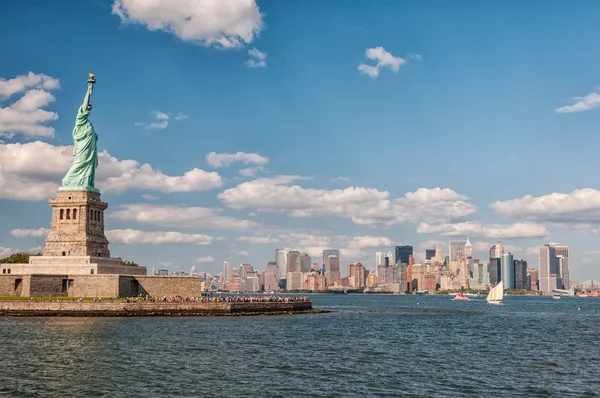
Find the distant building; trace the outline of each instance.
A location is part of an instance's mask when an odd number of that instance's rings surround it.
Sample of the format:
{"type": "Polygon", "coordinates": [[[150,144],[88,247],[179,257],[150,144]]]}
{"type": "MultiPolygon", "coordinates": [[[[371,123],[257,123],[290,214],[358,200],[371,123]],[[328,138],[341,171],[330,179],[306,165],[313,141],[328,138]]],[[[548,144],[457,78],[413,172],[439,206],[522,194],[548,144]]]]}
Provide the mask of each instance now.
{"type": "Polygon", "coordinates": [[[333,255],[329,255],[325,260],[324,264],[325,274],[326,281],[328,286],[332,286],[341,279],[340,266],[340,262],[339,257],[333,255]]]}
{"type": "Polygon", "coordinates": [[[435,256],[435,261],[439,262],[441,264],[445,263],[444,262],[444,245],[441,243],[436,243],[438,244],[434,244],[435,256]]]}
{"type": "Polygon", "coordinates": [[[434,249],[426,249],[425,252],[425,256],[426,260],[434,260],[436,255],[436,250],[434,249]]]}
{"type": "Polygon", "coordinates": [[[506,253],[502,255],[501,264],[501,280],[503,283],[505,289],[515,289],[515,279],[514,258],[511,253],[506,253]]]}
{"type": "Polygon", "coordinates": [[[339,249],[324,249],[322,252],[322,264],[325,265],[325,261],[327,258],[328,257],[332,255],[337,257],[339,259],[341,258],[339,249]]]}
{"type": "Polygon", "coordinates": [[[525,290],[529,290],[528,286],[527,269],[527,261],[519,259],[514,261],[515,289],[525,290]]]}
{"type": "Polygon", "coordinates": [[[497,285],[500,281],[502,277],[501,274],[501,259],[499,258],[490,258],[488,265],[489,277],[490,285],[493,286],[497,285]]]}
{"type": "Polygon", "coordinates": [[[489,255],[490,259],[493,258],[497,258],[501,259],[503,254],[504,254],[504,248],[503,243],[499,240],[498,239],[497,243],[490,248],[489,255]]]}
{"type": "Polygon", "coordinates": [[[543,292],[551,292],[559,287],[560,277],[559,275],[558,262],[555,248],[549,245],[545,245],[539,248],[539,290],[543,292]]]}
{"type": "Polygon", "coordinates": [[[301,263],[300,270],[301,272],[306,273],[310,272],[311,270],[312,261],[310,256],[306,253],[302,252],[300,256],[300,265],[301,263]]]}
{"type": "Polygon", "coordinates": [[[467,258],[465,257],[466,247],[466,242],[462,241],[450,241],[449,244],[449,261],[451,262],[455,261],[459,261],[460,258],[467,258]]]}
{"type": "Polygon", "coordinates": [[[279,290],[279,268],[277,262],[269,262],[265,269],[263,283],[263,291],[275,291],[279,290]]]}
{"type": "Polygon", "coordinates": [[[275,254],[276,262],[278,266],[279,272],[279,279],[285,280],[285,279],[287,275],[287,257],[288,249],[276,249],[275,254]]]}
{"type": "Polygon", "coordinates": [[[376,252],[375,266],[384,265],[386,264],[386,259],[385,261],[386,256],[384,252],[376,252]]]}
{"type": "Polygon", "coordinates": [[[286,280],[286,289],[289,290],[300,290],[304,289],[305,275],[307,274],[300,272],[288,272],[288,274],[286,280]]]}
{"type": "Polygon", "coordinates": [[[225,259],[223,262],[223,272],[224,284],[227,284],[228,280],[229,282],[230,272],[230,266],[229,261],[227,255],[225,259]]]}
{"type": "Polygon", "coordinates": [[[538,283],[538,269],[534,268],[528,268],[527,271],[527,289],[536,291],[539,290],[538,283]]]}
{"type": "Polygon", "coordinates": [[[467,237],[467,240],[465,244],[465,255],[466,259],[472,259],[473,255],[473,251],[472,246],[470,242],[469,237],[467,237]]]}
{"type": "Polygon", "coordinates": [[[404,264],[408,264],[410,256],[413,254],[413,247],[409,245],[402,245],[400,246],[395,246],[395,258],[396,262],[394,263],[404,264]]]}
{"type": "Polygon", "coordinates": [[[288,275],[291,273],[297,272],[301,272],[301,261],[300,257],[301,255],[299,251],[294,250],[290,250],[287,254],[287,267],[288,275]]]}
{"type": "Polygon", "coordinates": [[[555,254],[559,262],[558,265],[558,273],[560,277],[561,283],[560,288],[565,289],[570,289],[569,263],[569,247],[565,245],[558,243],[552,243],[550,244],[555,250],[555,254]]]}

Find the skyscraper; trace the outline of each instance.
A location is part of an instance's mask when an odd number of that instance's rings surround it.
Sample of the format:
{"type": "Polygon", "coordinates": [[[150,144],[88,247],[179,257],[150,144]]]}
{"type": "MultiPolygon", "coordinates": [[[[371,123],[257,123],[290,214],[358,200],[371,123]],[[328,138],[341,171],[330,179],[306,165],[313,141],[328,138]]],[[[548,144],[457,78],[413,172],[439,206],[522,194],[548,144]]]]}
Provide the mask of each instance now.
{"type": "Polygon", "coordinates": [[[279,290],[279,270],[277,262],[269,262],[265,268],[264,277],[264,285],[263,289],[266,291],[275,291],[279,290]]]}
{"type": "Polygon", "coordinates": [[[230,266],[227,255],[223,263],[223,280],[225,284],[229,281],[230,277],[230,266]]]}
{"type": "Polygon", "coordinates": [[[526,260],[519,259],[514,261],[515,285],[515,289],[528,290],[527,264],[526,260]]]}
{"type": "Polygon", "coordinates": [[[278,266],[279,274],[279,279],[285,279],[287,276],[287,257],[288,249],[276,249],[275,254],[276,262],[278,266]]]}
{"type": "Polygon", "coordinates": [[[335,282],[339,281],[341,279],[340,270],[340,266],[339,257],[333,255],[329,255],[325,260],[324,264],[326,281],[328,286],[333,286],[335,282]]]}
{"type": "Polygon", "coordinates": [[[465,244],[465,255],[466,259],[471,259],[473,256],[473,251],[472,246],[470,242],[469,237],[467,237],[467,240],[465,244]]]}
{"type": "Polygon", "coordinates": [[[307,253],[303,252],[300,256],[300,262],[301,264],[300,271],[304,273],[307,273],[311,271],[311,266],[312,262],[311,258],[307,253]]]}
{"type": "Polygon", "coordinates": [[[449,260],[452,261],[458,261],[459,258],[465,258],[466,242],[462,241],[450,241],[449,244],[449,260]]]}
{"type": "Polygon", "coordinates": [[[338,249],[324,249],[322,252],[322,262],[323,266],[325,264],[325,260],[328,256],[333,255],[339,258],[340,258],[340,250],[338,249]]]}
{"type": "Polygon", "coordinates": [[[544,245],[539,248],[539,290],[545,292],[552,292],[553,290],[558,288],[559,277],[558,268],[558,260],[557,260],[555,248],[549,245],[544,245]]]}
{"type": "Polygon", "coordinates": [[[426,260],[430,260],[434,261],[436,254],[436,250],[434,249],[426,249],[425,254],[425,256],[426,260]]]}
{"type": "Polygon", "coordinates": [[[515,277],[514,258],[511,253],[505,253],[502,255],[501,266],[501,279],[503,283],[505,289],[515,289],[515,277]]]}
{"type": "Polygon", "coordinates": [[[385,257],[386,257],[384,252],[376,252],[376,256],[375,265],[376,267],[380,265],[385,265],[385,257]]]}
{"type": "Polygon", "coordinates": [[[300,257],[301,255],[299,251],[295,250],[292,250],[287,253],[287,271],[288,273],[297,272],[301,272],[301,262],[300,257]]]}
{"type": "Polygon", "coordinates": [[[500,282],[501,278],[501,259],[497,258],[490,258],[488,266],[489,278],[490,285],[493,286],[497,285],[500,282]]]}
{"type": "Polygon", "coordinates": [[[560,284],[559,288],[565,289],[569,289],[570,285],[569,270],[569,247],[565,245],[558,243],[552,243],[550,244],[555,250],[555,254],[558,260],[558,273],[560,277],[560,284]]]}
{"type": "Polygon", "coordinates": [[[403,245],[399,246],[395,246],[395,259],[396,263],[404,264],[408,264],[410,256],[413,254],[413,247],[409,245],[403,245]]]}
{"type": "Polygon", "coordinates": [[[493,258],[497,258],[501,259],[503,254],[504,254],[504,248],[503,243],[499,240],[498,239],[497,243],[490,248],[490,259],[493,258]]]}
{"type": "Polygon", "coordinates": [[[388,250],[386,258],[387,258],[387,262],[384,264],[388,266],[392,264],[395,264],[394,255],[394,253],[390,250],[388,250]]]}
{"type": "Polygon", "coordinates": [[[435,261],[440,262],[438,263],[443,264],[444,262],[444,253],[443,255],[444,250],[444,246],[442,243],[438,243],[433,246],[436,252],[435,257],[435,261]]]}

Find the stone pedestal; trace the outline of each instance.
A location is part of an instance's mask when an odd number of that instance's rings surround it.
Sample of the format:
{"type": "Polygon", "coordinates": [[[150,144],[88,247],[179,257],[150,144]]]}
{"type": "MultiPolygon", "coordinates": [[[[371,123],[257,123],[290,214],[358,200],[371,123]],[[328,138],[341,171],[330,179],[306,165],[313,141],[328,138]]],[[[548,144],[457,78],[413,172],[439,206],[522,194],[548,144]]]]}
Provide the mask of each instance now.
{"type": "Polygon", "coordinates": [[[109,243],[104,233],[104,211],[108,207],[108,203],[100,201],[100,193],[83,190],[59,190],[56,198],[49,201],[52,211],[51,229],[46,239],[46,245],[43,252],[44,256],[89,256],[110,258],[109,243]]]}

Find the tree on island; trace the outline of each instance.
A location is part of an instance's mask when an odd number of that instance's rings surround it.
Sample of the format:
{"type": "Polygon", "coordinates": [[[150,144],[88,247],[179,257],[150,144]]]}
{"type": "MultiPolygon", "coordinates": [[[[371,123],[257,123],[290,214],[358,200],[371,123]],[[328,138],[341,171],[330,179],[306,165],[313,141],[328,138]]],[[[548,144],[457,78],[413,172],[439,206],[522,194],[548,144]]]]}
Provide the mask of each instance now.
{"type": "Polygon", "coordinates": [[[41,256],[42,254],[43,253],[38,253],[34,254],[25,252],[19,252],[11,255],[7,257],[0,259],[0,263],[7,264],[22,264],[29,263],[29,257],[32,256],[41,256]]]}
{"type": "Polygon", "coordinates": [[[137,267],[140,265],[137,263],[132,261],[126,260],[125,260],[124,259],[123,264],[127,266],[132,266],[137,267]]]}

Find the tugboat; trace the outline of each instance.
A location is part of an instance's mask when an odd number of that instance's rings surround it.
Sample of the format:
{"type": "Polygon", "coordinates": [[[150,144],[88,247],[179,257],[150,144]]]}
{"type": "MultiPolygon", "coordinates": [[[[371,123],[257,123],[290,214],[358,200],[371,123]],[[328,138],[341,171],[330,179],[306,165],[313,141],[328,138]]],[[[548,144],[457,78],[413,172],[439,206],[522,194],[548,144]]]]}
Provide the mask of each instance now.
{"type": "Polygon", "coordinates": [[[471,299],[463,295],[462,289],[460,289],[458,293],[453,299],[453,301],[470,301],[471,299]]]}

